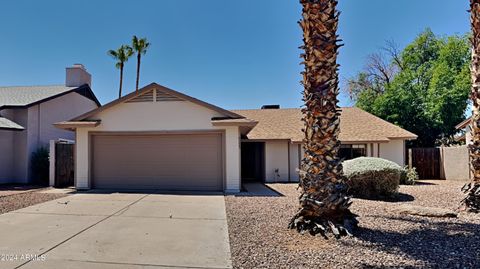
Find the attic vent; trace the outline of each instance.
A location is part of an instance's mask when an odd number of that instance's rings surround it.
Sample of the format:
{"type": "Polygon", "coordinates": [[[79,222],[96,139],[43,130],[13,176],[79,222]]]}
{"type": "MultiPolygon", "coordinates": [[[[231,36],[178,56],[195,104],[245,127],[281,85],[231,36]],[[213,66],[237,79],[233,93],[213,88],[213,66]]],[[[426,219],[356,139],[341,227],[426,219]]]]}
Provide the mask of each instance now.
{"type": "Polygon", "coordinates": [[[184,101],[184,100],[172,95],[165,93],[161,91],[157,90],[156,93],[156,100],[157,102],[166,101],[184,101]]]}
{"type": "Polygon", "coordinates": [[[142,94],[134,98],[127,101],[127,103],[145,102],[153,102],[153,90],[142,94]]]}

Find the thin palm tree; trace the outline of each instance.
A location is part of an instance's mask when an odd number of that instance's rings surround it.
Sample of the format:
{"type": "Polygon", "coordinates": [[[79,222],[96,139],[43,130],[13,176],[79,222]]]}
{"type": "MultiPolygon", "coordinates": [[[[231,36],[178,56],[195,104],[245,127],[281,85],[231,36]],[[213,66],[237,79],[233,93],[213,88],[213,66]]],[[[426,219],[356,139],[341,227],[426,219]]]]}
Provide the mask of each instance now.
{"type": "Polygon", "coordinates": [[[468,194],[462,202],[469,211],[480,213],[480,0],[470,0],[470,10],[472,34],[471,40],[472,44],[472,52],[471,75],[472,80],[471,97],[473,105],[471,123],[472,144],[469,145],[472,173],[473,171],[473,178],[472,182],[464,186],[463,191],[468,194]]]}
{"type": "Polygon", "coordinates": [[[124,65],[133,54],[133,51],[131,47],[127,45],[122,45],[116,50],[110,50],[109,49],[108,54],[117,61],[115,65],[120,71],[119,95],[120,99],[122,95],[123,75],[124,65]]]}
{"type": "Polygon", "coordinates": [[[339,45],[337,31],[339,13],[336,9],[337,0],[299,0],[303,7],[300,25],[303,31],[303,62],[305,69],[303,73],[304,98],[305,106],[302,110],[304,126],[304,137],[303,144],[305,151],[301,164],[300,179],[300,185],[302,192],[299,198],[300,208],[290,222],[289,228],[296,229],[301,233],[308,232],[313,235],[321,234],[326,238],[330,233],[337,237],[352,234],[352,230],[358,223],[355,215],[348,209],[351,203],[350,199],[346,194],[347,188],[343,174],[341,160],[338,155],[340,144],[338,139],[340,118],[337,105],[338,101],[337,96],[339,91],[338,82],[338,64],[336,63],[339,45]]]}
{"type": "Polygon", "coordinates": [[[136,86],[136,91],[138,91],[139,85],[140,70],[141,60],[141,55],[145,55],[150,44],[147,40],[146,38],[138,38],[134,35],[132,39],[132,46],[137,55],[137,67],[136,86]]]}

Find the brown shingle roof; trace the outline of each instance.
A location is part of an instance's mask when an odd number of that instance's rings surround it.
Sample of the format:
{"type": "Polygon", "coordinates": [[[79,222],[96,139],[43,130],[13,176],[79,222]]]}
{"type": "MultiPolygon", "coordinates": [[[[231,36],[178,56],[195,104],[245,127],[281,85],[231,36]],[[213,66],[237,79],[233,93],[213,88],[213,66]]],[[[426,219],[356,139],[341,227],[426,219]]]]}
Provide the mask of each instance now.
{"type": "MultiPolygon", "coordinates": [[[[343,142],[387,142],[391,139],[417,139],[416,135],[410,132],[377,117],[365,111],[355,107],[346,107],[341,108],[340,127],[340,140],[343,142]]],[[[247,136],[250,139],[289,139],[293,141],[302,141],[304,136],[302,132],[303,124],[301,120],[301,109],[272,109],[234,110],[232,111],[248,118],[259,122],[247,136]]]]}

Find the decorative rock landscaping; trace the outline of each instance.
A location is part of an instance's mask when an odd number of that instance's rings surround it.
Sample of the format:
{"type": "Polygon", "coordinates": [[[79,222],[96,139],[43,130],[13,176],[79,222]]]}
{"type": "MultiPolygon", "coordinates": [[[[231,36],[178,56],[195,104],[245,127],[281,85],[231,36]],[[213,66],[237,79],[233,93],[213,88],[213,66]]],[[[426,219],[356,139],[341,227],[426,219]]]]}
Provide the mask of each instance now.
{"type": "Polygon", "coordinates": [[[359,228],[351,238],[325,240],[321,237],[313,237],[307,234],[303,235],[287,228],[288,222],[297,209],[299,192],[296,184],[270,184],[269,186],[284,195],[279,197],[252,197],[230,196],[226,197],[227,215],[229,227],[231,249],[234,268],[408,268],[418,267],[439,268],[480,268],[480,216],[466,213],[458,214],[458,218],[446,218],[404,215],[397,210],[407,204],[410,208],[426,210],[431,215],[431,208],[442,208],[442,214],[454,212],[465,195],[460,190],[465,182],[447,181],[420,181],[417,185],[400,187],[401,195],[397,201],[378,201],[359,199],[353,199],[352,211],[359,215],[359,228]]]}

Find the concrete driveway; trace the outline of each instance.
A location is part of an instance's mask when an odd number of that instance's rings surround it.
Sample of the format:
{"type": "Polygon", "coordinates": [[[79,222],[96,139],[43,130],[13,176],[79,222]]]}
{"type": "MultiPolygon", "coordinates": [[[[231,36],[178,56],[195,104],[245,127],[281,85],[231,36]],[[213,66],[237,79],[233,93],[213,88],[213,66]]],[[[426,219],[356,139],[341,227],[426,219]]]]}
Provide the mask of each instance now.
{"type": "Polygon", "coordinates": [[[81,193],[0,215],[0,268],[115,268],[231,268],[231,261],[224,198],[220,195],[188,195],[96,193],[81,193]]]}

